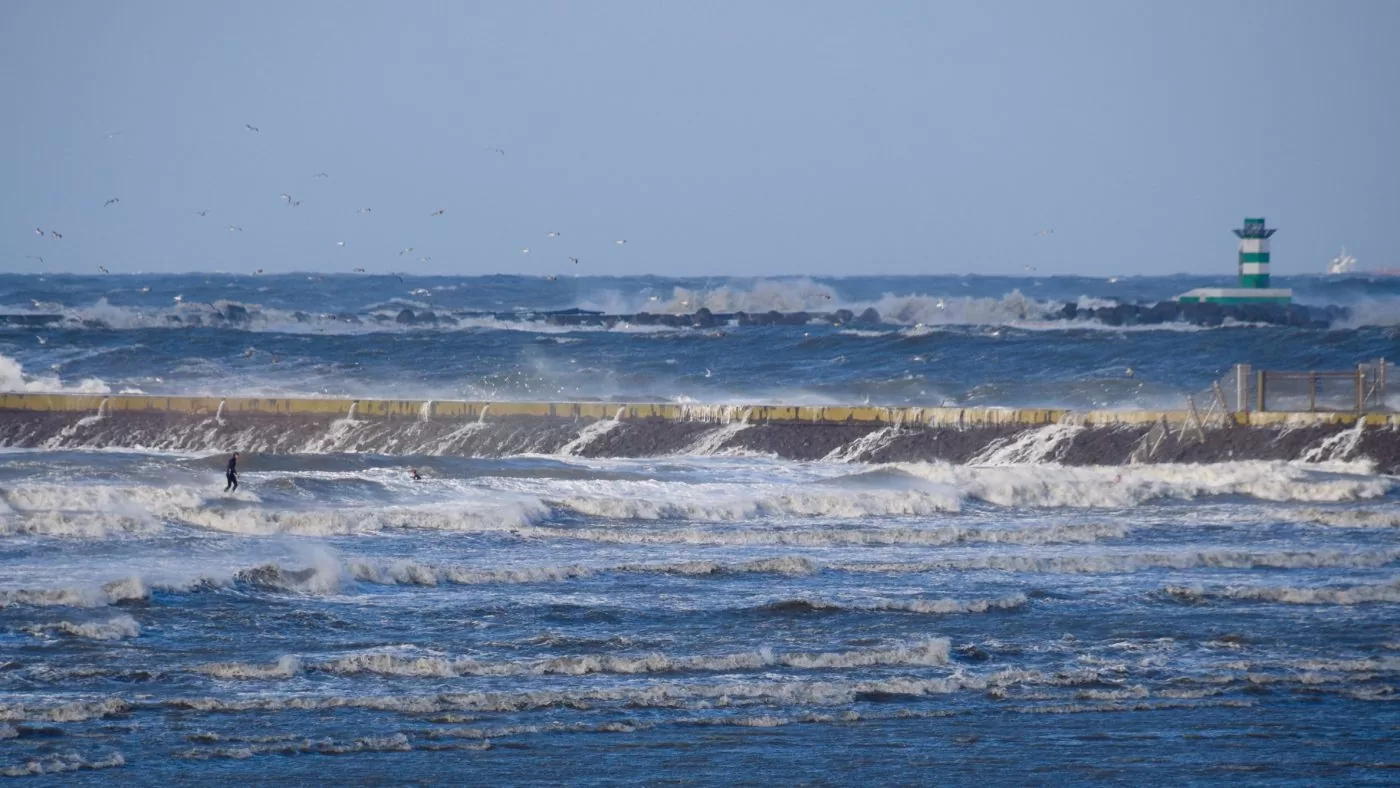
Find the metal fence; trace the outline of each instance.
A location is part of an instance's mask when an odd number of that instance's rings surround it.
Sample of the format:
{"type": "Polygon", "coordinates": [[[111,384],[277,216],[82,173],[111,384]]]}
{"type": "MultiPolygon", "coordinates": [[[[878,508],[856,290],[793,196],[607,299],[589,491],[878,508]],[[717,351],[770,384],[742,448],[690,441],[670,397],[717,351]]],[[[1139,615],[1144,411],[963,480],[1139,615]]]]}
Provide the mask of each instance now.
{"type": "Polygon", "coordinates": [[[1223,399],[1226,407],[1233,411],[1348,412],[1360,413],[1392,411],[1387,400],[1387,379],[1395,375],[1394,365],[1379,359],[1370,363],[1358,364],[1355,369],[1342,371],[1280,371],[1253,369],[1248,365],[1237,365],[1216,388],[1216,399],[1223,399]]]}

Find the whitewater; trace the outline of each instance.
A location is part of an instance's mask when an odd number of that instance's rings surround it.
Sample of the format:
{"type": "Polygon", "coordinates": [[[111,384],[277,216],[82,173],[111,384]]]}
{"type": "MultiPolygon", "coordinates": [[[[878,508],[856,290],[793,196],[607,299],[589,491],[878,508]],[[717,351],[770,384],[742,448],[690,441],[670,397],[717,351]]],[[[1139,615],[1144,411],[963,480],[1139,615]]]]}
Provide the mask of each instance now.
{"type": "Polygon", "coordinates": [[[171,433],[123,429],[120,415],[98,410],[36,448],[0,448],[0,775],[42,782],[266,780],[443,781],[445,775],[498,784],[655,781],[657,775],[704,782],[1044,782],[1046,774],[1112,782],[1247,780],[1283,784],[1390,782],[1400,661],[1400,481],[1366,455],[1387,438],[1351,430],[1306,444],[1290,459],[1065,464],[1064,448],[1084,428],[1070,421],[984,445],[957,462],[880,460],[911,428],[897,423],[786,458],[762,451],[746,403],[1103,408],[1178,407],[1240,362],[1288,370],[1400,357],[1393,285],[1305,278],[1289,283],[1305,301],[1349,307],[1351,324],[1324,329],[1261,325],[1121,327],[1055,318],[1062,305],[1168,298],[1210,278],[858,278],[772,280],[463,278],[186,276],[0,276],[0,313],[58,317],[0,323],[0,391],[288,396],[293,395],[683,403],[705,419],[644,456],[603,456],[598,448],[629,433],[621,415],[553,428],[544,442],[490,416],[448,427],[411,420],[373,428],[353,414],[279,442],[216,413],[171,433]],[[878,310],[882,325],[563,326],[539,316],[547,310],[692,311],[878,310]],[[401,309],[514,313],[426,325],[396,322],[401,309]],[[279,449],[244,453],[237,493],[223,494],[225,454],[237,445],[279,449]],[[239,323],[211,319],[233,304],[255,316],[239,323]],[[509,450],[470,456],[487,433],[509,450]]]}

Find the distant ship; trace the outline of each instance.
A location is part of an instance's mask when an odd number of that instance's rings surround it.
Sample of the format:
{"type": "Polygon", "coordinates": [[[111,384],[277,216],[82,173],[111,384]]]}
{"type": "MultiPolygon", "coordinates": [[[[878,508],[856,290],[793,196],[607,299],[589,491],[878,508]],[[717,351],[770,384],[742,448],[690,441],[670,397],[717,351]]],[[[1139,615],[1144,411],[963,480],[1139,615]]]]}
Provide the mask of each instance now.
{"type": "Polygon", "coordinates": [[[1327,275],[1346,275],[1381,276],[1400,276],[1400,269],[1357,270],[1357,259],[1348,253],[1343,245],[1341,252],[1328,263],[1327,275]]]}

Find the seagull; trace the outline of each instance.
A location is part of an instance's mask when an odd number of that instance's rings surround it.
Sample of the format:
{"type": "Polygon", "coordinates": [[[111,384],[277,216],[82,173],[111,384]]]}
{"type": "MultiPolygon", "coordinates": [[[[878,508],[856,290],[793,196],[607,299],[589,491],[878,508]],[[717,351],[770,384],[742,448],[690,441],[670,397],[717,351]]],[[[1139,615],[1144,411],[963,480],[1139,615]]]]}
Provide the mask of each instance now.
{"type": "Polygon", "coordinates": [[[228,229],[232,232],[240,232],[244,229],[240,226],[230,225],[228,229]]]}
{"type": "Polygon", "coordinates": [[[428,262],[432,259],[431,256],[427,256],[420,258],[419,262],[423,262],[424,263],[428,262]]]}
{"type": "Polygon", "coordinates": [[[182,294],[178,294],[172,298],[175,303],[180,303],[184,300],[182,294]]]}
{"type": "Polygon", "coordinates": [[[557,280],[557,275],[555,275],[551,274],[551,275],[546,276],[546,280],[550,282],[553,282],[557,280]]]}
{"type": "Polygon", "coordinates": [[[711,369],[707,368],[706,368],[704,377],[709,378],[713,375],[711,369]]]}
{"type": "Polygon", "coordinates": [[[337,241],[336,244],[339,247],[344,247],[345,245],[345,241],[341,240],[343,241],[337,241]]]}
{"type": "Polygon", "coordinates": [[[298,200],[294,200],[289,203],[290,208],[291,207],[296,207],[300,205],[302,201],[298,200]]]}
{"type": "Polygon", "coordinates": [[[124,131],[116,131],[104,135],[104,139],[111,139],[124,133],[124,131]]]}
{"type": "Polygon", "coordinates": [[[115,198],[111,198],[104,203],[104,208],[112,204],[120,202],[119,198],[113,197],[115,198]]]}
{"type": "Polygon", "coordinates": [[[289,204],[292,202],[292,198],[290,194],[284,192],[281,196],[282,199],[289,204]]]}
{"type": "Polygon", "coordinates": [[[260,131],[260,129],[250,124],[245,124],[245,128],[248,130],[256,133],[260,131]]]}
{"type": "Polygon", "coordinates": [[[37,260],[41,265],[44,261],[44,258],[41,256],[37,256],[31,255],[26,257],[29,259],[33,259],[37,260]]]}
{"type": "Polygon", "coordinates": [[[410,246],[403,249],[399,252],[399,256],[402,256],[407,253],[411,253],[414,249],[414,248],[410,246]]]}
{"type": "Polygon", "coordinates": [[[265,269],[259,268],[254,271],[254,275],[259,275],[263,274],[264,270],[265,269]]]}
{"type": "Polygon", "coordinates": [[[1130,378],[1134,377],[1135,371],[1133,367],[1127,367],[1125,371],[1125,375],[1130,378]]]}
{"type": "Polygon", "coordinates": [[[150,292],[151,288],[148,286],[142,286],[144,287],[140,288],[140,292],[144,294],[148,294],[150,292]]]}
{"type": "Polygon", "coordinates": [[[244,358],[252,358],[256,351],[252,348],[248,348],[244,354],[244,358]]]}
{"type": "Polygon", "coordinates": [[[55,239],[62,239],[62,234],[56,231],[50,231],[51,237],[55,239]]]}
{"type": "Polygon", "coordinates": [[[319,173],[314,173],[312,177],[317,178],[328,178],[330,174],[323,172],[317,172],[319,173]]]}
{"type": "Polygon", "coordinates": [[[46,337],[41,336],[37,336],[38,343],[41,345],[46,345],[47,341],[46,337]]]}
{"type": "Polygon", "coordinates": [[[40,236],[42,236],[46,233],[40,228],[35,227],[35,233],[40,236]]]}
{"type": "Polygon", "coordinates": [[[110,273],[108,269],[107,270],[104,266],[98,265],[98,269],[101,273],[106,274],[110,273]]]}
{"type": "Polygon", "coordinates": [[[576,264],[575,265],[579,263],[579,259],[575,257],[570,256],[568,259],[570,259],[572,263],[576,264]]]}
{"type": "Polygon", "coordinates": [[[357,214],[365,214],[369,213],[373,210],[369,207],[365,207],[357,210],[357,214]]]}
{"type": "Polygon", "coordinates": [[[1043,229],[1038,231],[1033,234],[1035,236],[1046,236],[1054,233],[1054,229],[1043,229]]]}
{"type": "Polygon", "coordinates": [[[396,273],[396,277],[399,282],[402,283],[404,282],[402,275],[397,275],[396,273]]]}
{"type": "Polygon", "coordinates": [[[1107,279],[1107,283],[1116,283],[1119,281],[1119,277],[1115,276],[1114,277],[1110,277],[1107,279]]]}
{"type": "Polygon", "coordinates": [[[529,248],[522,248],[521,252],[523,253],[521,254],[529,254],[530,252],[529,248]]]}
{"type": "Polygon", "coordinates": [[[1026,265],[1025,264],[1024,269],[1029,272],[1035,272],[1036,268],[1034,266],[1030,265],[1026,265]]]}
{"type": "Polygon", "coordinates": [[[547,237],[553,238],[560,236],[560,232],[556,231],[552,231],[547,233],[547,237]]]}
{"type": "Polygon", "coordinates": [[[486,148],[485,150],[489,152],[495,152],[503,156],[507,154],[503,149],[497,148],[486,148]]]}
{"type": "Polygon", "coordinates": [[[444,215],[446,209],[439,209],[434,212],[429,215],[431,216],[439,216],[444,215]]]}
{"type": "Polygon", "coordinates": [[[206,210],[204,210],[196,211],[195,214],[202,217],[206,216],[208,212],[207,208],[206,210]]]}
{"type": "Polygon", "coordinates": [[[626,239],[620,239],[615,242],[618,246],[622,245],[626,245],[627,241],[626,239]]]}
{"type": "Polygon", "coordinates": [[[365,269],[361,267],[357,267],[352,269],[352,272],[357,273],[365,273],[365,269]]]}

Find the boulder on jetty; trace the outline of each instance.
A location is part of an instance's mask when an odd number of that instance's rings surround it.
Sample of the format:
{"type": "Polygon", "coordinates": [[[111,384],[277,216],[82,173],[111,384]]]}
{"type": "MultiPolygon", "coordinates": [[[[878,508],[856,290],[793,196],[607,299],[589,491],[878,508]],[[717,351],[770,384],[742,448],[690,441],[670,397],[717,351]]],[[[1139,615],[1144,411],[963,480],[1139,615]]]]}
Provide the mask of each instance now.
{"type": "Polygon", "coordinates": [[[1217,303],[1182,303],[1174,301],[1164,301],[1153,304],[1120,303],[1101,307],[1080,308],[1076,303],[1065,304],[1057,314],[1057,318],[1069,320],[1091,320],[1112,326],[1157,325],[1174,322],[1183,322],[1195,325],[1213,327],[1223,325],[1227,320],[1245,324],[1265,324],[1307,328],[1326,329],[1335,321],[1345,318],[1349,312],[1343,307],[1334,306],[1312,307],[1296,304],[1256,303],[1223,304],[1217,303]]]}

